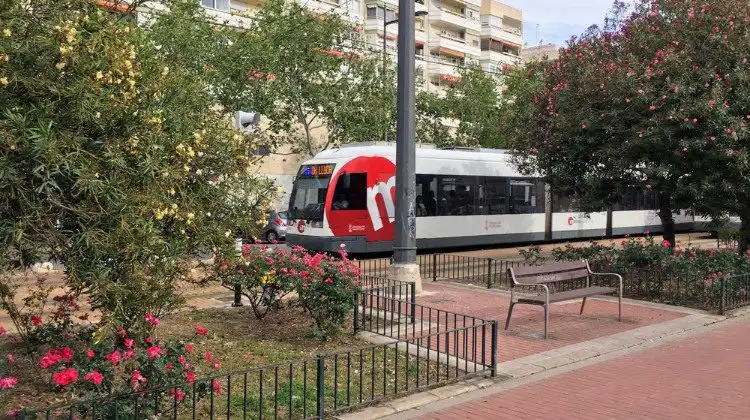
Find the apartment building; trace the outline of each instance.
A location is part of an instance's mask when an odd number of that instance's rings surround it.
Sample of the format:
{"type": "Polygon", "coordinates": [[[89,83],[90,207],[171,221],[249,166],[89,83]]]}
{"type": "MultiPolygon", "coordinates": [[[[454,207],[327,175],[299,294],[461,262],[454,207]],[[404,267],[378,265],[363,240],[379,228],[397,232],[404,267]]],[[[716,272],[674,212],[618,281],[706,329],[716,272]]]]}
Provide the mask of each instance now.
{"type": "MultiPolygon", "coordinates": [[[[517,64],[521,62],[522,30],[522,12],[495,0],[416,0],[415,9],[421,16],[415,17],[416,74],[421,82],[416,89],[425,89],[442,95],[446,88],[460,80],[459,71],[461,67],[478,65],[487,72],[499,73],[505,64],[517,64]]],[[[385,45],[385,52],[394,62],[397,52],[398,22],[392,22],[398,18],[399,8],[398,0],[296,0],[310,10],[322,13],[336,13],[362,28],[362,35],[367,46],[377,53],[382,53],[385,45]]],[[[285,208],[297,169],[306,156],[273,154],[266,157],[259,168],[260,172],[275,180],[285,192],[276,204],[280,208],[285,208]]],[[[196,0],[216,19],[239,26],[246,25],[263,0],[196,0]]]]}

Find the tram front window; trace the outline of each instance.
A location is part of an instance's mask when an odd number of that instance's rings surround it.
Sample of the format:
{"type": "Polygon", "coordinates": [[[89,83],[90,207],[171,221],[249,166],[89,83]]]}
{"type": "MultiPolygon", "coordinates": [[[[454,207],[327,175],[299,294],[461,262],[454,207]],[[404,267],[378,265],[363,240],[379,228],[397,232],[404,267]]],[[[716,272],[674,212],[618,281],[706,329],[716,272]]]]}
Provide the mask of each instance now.
{"type": "Polygon", "coordinates": [[[300,179],[295,182],[292,197],[292,204],[289,210],[293,219],[316,220],[323,220],[323,215],[326,195],[328,188],[328,179],[300,179]]]}
{"type": "Polygon", "coordinates": [[[317,221],[323,221],[325,201],[329,185],[330,177],[333,169],[333,165],[306,165],[301,168],[296,180],[295,180],[290,202],[289,211],[292,219],[297,219],[317,221]]]}

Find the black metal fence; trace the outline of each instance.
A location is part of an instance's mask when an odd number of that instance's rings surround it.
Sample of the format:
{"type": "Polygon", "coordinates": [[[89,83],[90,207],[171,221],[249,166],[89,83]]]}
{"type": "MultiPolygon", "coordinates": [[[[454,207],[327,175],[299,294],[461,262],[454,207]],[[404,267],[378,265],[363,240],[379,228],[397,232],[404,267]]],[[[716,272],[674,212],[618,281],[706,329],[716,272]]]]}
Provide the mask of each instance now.
{"type": "MultiPolygon", "coordinates": [[[[624,296],[630,298],[691,307],[700,309],[720,312],[750,305],[750,274],[737,275],[730,277],[706,278],[691,272],[677,272],[653,269],[645,270],[633,268],[621,272],[624,279],[624,296]]],[[[508,260],[449,254],[431,254],[417,256],[423,281],[447,281],[501,289],[509,288],[511,279],[507,276],[508,268],[530,265],[523,260],[508,260]]],[[[389,259],[383,258],[376,260],[365,260],[359,262],[364,272],[387,274],[389,259]]],[[[574,281],[556,285],[559,291],[583,286],[584,281],[574,281]]],[[[614,271],[613,267],[598,265],[592,261],[592,268],[596,271],[609,272],[614,271]]]]}

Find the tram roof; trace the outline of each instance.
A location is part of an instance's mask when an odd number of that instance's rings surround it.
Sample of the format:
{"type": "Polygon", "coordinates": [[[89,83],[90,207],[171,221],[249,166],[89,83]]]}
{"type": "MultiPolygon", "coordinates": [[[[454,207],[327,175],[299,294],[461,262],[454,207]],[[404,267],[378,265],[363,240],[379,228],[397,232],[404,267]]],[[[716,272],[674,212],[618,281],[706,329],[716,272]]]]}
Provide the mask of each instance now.
{"type": "MultiPolygon", "coordinates": [[[[453,147],[439,148],[426,144],[416,146],[416,152],[417,158],[462,160],[473,161],[500,162],[509,163],[511,153],[505,150],[481,148],[453,147]]],[[[327,159],[335,159],[374,155],[395,157],[396,153],[395,143],[375,142],[370,143],[358,143],[345,145],[341,147],[322,151],[315,156],[314,160],[327,159]]]]}

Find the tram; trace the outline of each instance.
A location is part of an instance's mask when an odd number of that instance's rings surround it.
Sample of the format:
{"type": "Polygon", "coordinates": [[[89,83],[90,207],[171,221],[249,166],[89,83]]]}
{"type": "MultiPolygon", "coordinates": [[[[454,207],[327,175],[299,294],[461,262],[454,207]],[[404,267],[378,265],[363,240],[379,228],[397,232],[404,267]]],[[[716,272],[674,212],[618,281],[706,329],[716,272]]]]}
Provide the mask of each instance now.
{"type": "MultiPolygon", "coordinates": [[[[662,228],[657,212],[656,197],[649,191],[634,191],[607,215],[606,211],[585,214],[576,210],[576,202],[567,197],[554,197],[541,179],[521,175],[510,161],[510,154],[501,150],[456,148],[446,149],[418,147],[416,151],[416,201],[413,208],[416,216],[417,245],[419,249],[448,248],[603,237],[610,228],[613,235],[639,234],[645,231],[660,232],[662,228]]],[[[360,143],[324,151],[302,164],[295,180],[288,209],[291,219],[286,243],[320,251],[335,252],[344,244],[350,253],[378,253],[391,251],[394,234],[395,199],[395,145],[386,143],[360,143]]],[[[694,230],[696,222],[692,216],[682,213],[674,217],[677,232],[694,230]]]]}

